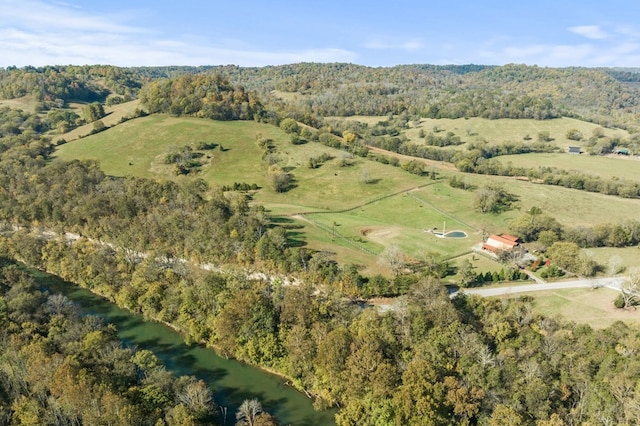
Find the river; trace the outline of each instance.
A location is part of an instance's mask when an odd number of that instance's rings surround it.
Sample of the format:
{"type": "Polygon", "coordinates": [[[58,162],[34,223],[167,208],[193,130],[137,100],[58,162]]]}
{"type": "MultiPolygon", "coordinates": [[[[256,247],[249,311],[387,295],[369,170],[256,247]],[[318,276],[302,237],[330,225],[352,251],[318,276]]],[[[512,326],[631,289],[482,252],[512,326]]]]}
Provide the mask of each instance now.
{"type": "Polygon", "coordinates": [[[334,416],[335,410],[314,411],[310,400],[306,396],[287,385],[282,378],[246,364],[220,357],[212,350],[198,345],[186,345],[179,334],[165,325],[144,320],[141,316],[122,309],[85,289],[54,276],[38,271],[29,270],[43,288],[48,288],[51,293],[61,293],[80,306],[83,312],[98,315],[117,326],[119,338],[127,344],[152,351],[175,376],[192,375],[205,381],[213,391],[215,401],[220,407],[220,417],[226,425],[234,425],[236,410],[243,400],[257,398],[262,404],[264,409],[276,417],[281,425],[335,425],[334,416]]]}

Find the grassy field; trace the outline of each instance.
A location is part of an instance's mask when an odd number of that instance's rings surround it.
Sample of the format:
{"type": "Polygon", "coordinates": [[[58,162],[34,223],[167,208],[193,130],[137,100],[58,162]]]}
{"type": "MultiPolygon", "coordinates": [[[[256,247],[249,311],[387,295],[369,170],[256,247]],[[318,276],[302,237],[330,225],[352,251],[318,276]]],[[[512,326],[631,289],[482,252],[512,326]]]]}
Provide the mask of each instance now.
{"type": "Polygon", "coordinates": [[[548,316],[556,316],[565,320],[588,325],[597,329],[605,328],[617,321],[621,321],[631,324],[640,325],[640,310],[622,310],[614,308],[613,303],[619,292],[605,288],[592,289],[587,287],[578,289],[566,289],[550,291],[526,293],[534,297],[533,308],[535,312],[548,316]]]}
{"type": "MultiPolygon", "coordinates": [[[[60,146],[55,155],[62,159],[97,159],[106,173],[118,176],[132,175],[145,178],[182,180],[200,177],[213,186],[231,185],[235,182],[257,183],[262,189],[254,193],[254,201],[263,205],[274,218],[289,227],[294,240],[307,244],[310,248],[334,252],[341,263],[355,263],[372,272],[383,268],[378,262],[379,256],[387,247],[396,246],[410,259],[422,259],[427,253],[446,259],[466,253],[488,233],[509,232],[509,222],[534,205],[566,226],[589,226],[635,218],[640,210],[640,201],[543,185],[502,177],[463,174],[446,169],[439,170],[440,179],[436,181],[410,174],[399,168],[356,157],[314,142],[292,146],[287,135],[278,127],[251,121],[221,122],[202,119],[154,115],[125,122],[107,130],[60,146]],[[491,184],[500,184],[519,198],[513,209],[500,214],[480,214],[473,209],[475,193],[450,187],[446,178],[454,174],[479,188],[491,184]],[[201,142],[214,143],[224,146],[204,152],[200,172],[187,176],[176,176],[171,165],[165,164],[165,157],[169,150],[201,142]],[[294,176],[294,187],[287,192],[279,194],[270,188],[266,175],[267,166],[261,158],[263,152],[256,142],[257,135],[273,140],[280,165],[294,176]],[[460,240],[438,238],[424,230],[444,227],[449,230],[459,229],[467,232],[468,237],[460,240]],[[331,159],[317,168],[308,168],[309,158],[327,154],[331,159]],[[339,160],[347,160],[347,167],[339,160]]],[[[601,264],[608,262],[610,254],[595,251],[592,256],[601,264]]],[[[120,106],[123,110],[133,108],[134,104],[120,106]]]]}
{"type": "Polygon", "coordinates": [[[355,121],[359,122],[364,123],[370,126],[373,126],[381,122],[385,121],[389,118],[386,116],[368,116],[354,115],[356,116],[342,117],[327,117],[327,120],[336,120],[355,121]]]}
{"type": "MultiPolygon", "coordinates": [[[[109,107],[105,107],[105,112],[106,116],[101,119],[105,126],[110,127],[118,124],[122,117],[131,115],[139,105],[139,100],[136,100],[120,104],[109,107]]],[[[67,142],[75,140],[89,134],[93,129],[93,123],[89,123],[78,127],[58,137],[61,139],[65,139],[67,142]]],[[[68,106],[82,117],[82,113],[81,111],[84,104],[72,103],[68,106]]]]}
{"type": "MultiPolygon", "coordinates": [[[[502,144],[506,142],[523,142],[527,136],[533,142],[537,141],[539,132],[548,132],[551,139],[550,143],[555,145],[565,150],[570,147],[583,144],[566,138],[567,131],[574,129],[580,131],[585,139],[592,137],[594,129],[602,127],[599,125],[571,118],[560,118],[549,120],[517,119],[498,119],[492,120],[475,117],[470,118],[448,119],[436,119],[424,118],[409,123],[410,127],[402,132],[412,141],[420,144],[424,140],[418,136],[422,130],[425,134],[433,133],[440,136],[451,132],[460,137],[463,142],[469,142],[486,141],[492,144],[502,144]]],[[[352,117],[328,117],[334,120],[358,121],[372,126],[388,118],[383,116],[354,116],[352,117]]],[[[625,138],[629,136],[627,131],[619,129],[602,128],[604,136],[625,138]]]]}
{"type": "Polygon", "coordinates": [[[609,247],[590,248],[584,250],[590,255],[593,259],[598,259],[600,264],[605,268],[605,272],[614,274],[627,272],[631,268],[640,266],[640,247],[636,246],[632,247],[617,248],[609,247]]]}
{"type": "Polygon", "coordinates": [[[519,167],[536,168],[540,166],[547,166],[556,167],[561,169],[578,171],[608,179],[615,177],[636,181],[640,181],[640,160],[633,156],[612,156],[606,157],[583,154],[579,155],[563,153],[537,153],[531,154],[504,156],[499,157],[499,161],[505,164],[509,163],[519,167]]]}
{"type": "MultiPolygon", "coordinates": [[[[465,260],[469,260],[473,266],[476,273],[481,272],[500,272],[501,269],[506,268],[501,263],[486,256],[481,255],[474,253],[470,253],[451,260],[450,264],[455,267],[459,267],[465,260]]],[[[458,284],[460,281],[460,276],[458,271],[456,274],[445,278],[445,281],[452,284],[458,284]]],[[[482,287],[489,287],[491,283],[488,283],[482,287]]],[[[495,284],[498,286],[503,285],[503,283],[495,284]]]]}
{"type": "Polygon", "coordinates": [[[221,122],[192,118],[179,118],[157,115],[128,121],[106,131],[71,142],[59,147],[55,155],[62,159],[98,159],[105,173],[117,176],[133,175],[139,177],[163,179],[177,179],[170,166],[164,163],[165,155],[172,149],[203,142],[212,143],[221,143],[226,151],[214,150],[207,154],[212,158],[206,159],[198,176],[213,184],[223,185],[238,182],[257,183],[262,186],[266,184],[263,169],[260,165],[261,151],[254,140],[257,132],[263,133],[265,137],[280,136],[281,131],[274,127],[252,122],[221,122]]]}
{"type": "Polygon", "coordinates": [[[4,100],[0,100],[0,106],[8,106],[15,109],[20,109],[26,112],[33,113],[38,102],[34,95],[27,95],[19,98],[4,100]]]}
{"type": "MultiPolygon", "coordinates": [[[[465,142],[485,140],[492,144],[501,144],[507,142],[522,142],[527,135],[535,142],[540,132],[549,132],[549,136],[553,139],[550,143],[557,145],[565,150],[569,146],[580,145],[577,142],[566,138],[567,130],[576,129],[582,133],[584,138],[589,138],[593,133],[594,128],[601,127],[595,124],[570,118],[561,118],[550,120],[516,119],[501,119],[491,120],[473,117],[466,119],[421,119],[411,128],[405,131],[406,136],[416,142],[420,141],[419,135],[420,129],[426,133],[433,132],[437,129],[440,136],[452,131],[465,142]]],[[[617,129],[603,129],[606,136],[615,137],[628,137],[628,132],[617,129]]]]}
{"type": "Polygon", "coordinates": [[[272,191],[262,191],[256,196],[256,200],[265,204],[284,204],[293,205],[291,213],[311,210],[330,211],[348,209],[384,196],[413,188],[427,183],[428,179],[410,174],[401,169],[360,158],[351,159],[352,166],[340,167],[339,160],[347,154],[343,151],[335,150],[316,143],[308,143],[301,146],[284,145],[279,154],[283,160],[282,164],[294,175],[296,187],[285,193],[276,193],[272,191]],[[307,168],[308,157],[316,157],[326,152],[335,158],[314,169],[307,168]]]}

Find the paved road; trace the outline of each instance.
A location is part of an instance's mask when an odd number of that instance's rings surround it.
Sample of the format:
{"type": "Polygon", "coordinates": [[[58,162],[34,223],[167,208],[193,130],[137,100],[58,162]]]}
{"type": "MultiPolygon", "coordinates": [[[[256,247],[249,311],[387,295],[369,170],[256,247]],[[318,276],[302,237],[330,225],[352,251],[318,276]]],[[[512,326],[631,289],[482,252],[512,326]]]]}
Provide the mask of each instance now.
{"type": "MultiPolygon", "coordinates": [[[[626,277],[607,277],[609,278],[588,279],[584,279],[546,283],[530,284],[526,284],[506,287],[467,289],[459,290],[466,294],[473,294],[487,297],[514,294],[518,293],[540,291],[571,288],[606,287],[616,290],[620,290],[620,286],[626,277]]],[[[452,293],[452,297],[458,293],[452,293]]]]}

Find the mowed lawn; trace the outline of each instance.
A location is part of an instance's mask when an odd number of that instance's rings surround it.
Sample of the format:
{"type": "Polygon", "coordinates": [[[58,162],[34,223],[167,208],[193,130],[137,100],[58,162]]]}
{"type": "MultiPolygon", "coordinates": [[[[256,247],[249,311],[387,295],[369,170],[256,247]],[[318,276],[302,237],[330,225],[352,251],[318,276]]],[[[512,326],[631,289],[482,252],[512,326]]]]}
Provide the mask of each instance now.
{"type": "Polygon", "coordinates": [[[585,252],[594,259],[596,259],[603,267],[605,273],[614,274],[625,273],[634,268],[640,267],[640,247],[636,246],[618,248],[610,247],[586,248],[585,252]]]}
{"type": "Polygon", "coordinates": [[[375,253],[380,253],[387,247],[394,246],[413,259],[420,260],[427,254],[432,254],[439,258],[446,258],[470,251],[472,246],[481,241],[481,236],[473,229],[458,223],[450,217],[431,207],[412,196],[411,192],[407,192],[364,205],[347,212],[324,214],[308,214],[307,218],[340,235],[357,242],[375,253]],[[427,231],[433,228],[442,229],[446,221],[448,230],[461,230],[467,233],[469,237],[460,239],[440,238],[427,231]]]}

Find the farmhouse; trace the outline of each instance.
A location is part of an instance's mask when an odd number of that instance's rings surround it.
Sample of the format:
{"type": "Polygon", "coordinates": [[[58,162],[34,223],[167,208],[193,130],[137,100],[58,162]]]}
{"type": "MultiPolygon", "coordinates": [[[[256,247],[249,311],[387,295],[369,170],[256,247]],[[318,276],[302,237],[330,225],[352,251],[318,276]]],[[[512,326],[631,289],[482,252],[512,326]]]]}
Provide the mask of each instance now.
{"type": "Polygon", "coordinates": [[[519,245],[520,241],[519,238],[508,234],[504,234],[498,235],[492,234],[483,245],[482,248],[495,253],[501,251],[510,250],[519,245]]]}

